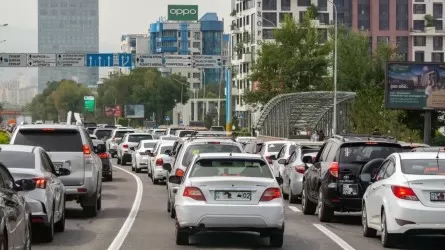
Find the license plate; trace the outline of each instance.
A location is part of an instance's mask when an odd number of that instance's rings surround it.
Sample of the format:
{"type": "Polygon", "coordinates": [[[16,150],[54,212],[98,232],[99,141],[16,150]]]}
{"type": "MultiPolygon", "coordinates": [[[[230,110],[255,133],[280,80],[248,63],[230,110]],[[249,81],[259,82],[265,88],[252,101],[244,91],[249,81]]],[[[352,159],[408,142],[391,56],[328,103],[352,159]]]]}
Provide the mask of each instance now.
{"type": "Polygon", "coordinates": [[[354,196],[358,195],[358,185],[356,184],[343,184],[343,188],[342,193],[344,195],[349,195],[354,196]]]}
{"type": "Polygon", "coordinates": [[[431,192],[430,195],[430,200],[433,201],[445,201],[445,193],[443,192],[431,192]]]}
{"type": "Polygon", "coordinates": [[[63,166],[63,163],[53,163],[53,164],[55,168],[55,170],[57,170],[63,166]]]}
{"type": "Polygon", "coordinates": [[[249,191],[216,191],[215,194],[215,200],[229,200],[242,201],[246,200],[250,201],[251,199],[251,192],[249,191]]]}

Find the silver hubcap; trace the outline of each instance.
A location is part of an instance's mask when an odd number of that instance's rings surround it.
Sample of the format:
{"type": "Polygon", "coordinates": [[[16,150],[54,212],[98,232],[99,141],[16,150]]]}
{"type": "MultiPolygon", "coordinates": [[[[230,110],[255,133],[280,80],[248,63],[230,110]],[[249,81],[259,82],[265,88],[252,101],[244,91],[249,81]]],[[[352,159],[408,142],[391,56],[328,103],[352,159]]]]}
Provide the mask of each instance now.
{"type": "Polygon", "coordinates": [[[322,210],[323,202],[322,200],[323,198],[321,190],[319,191],[318,206],[318,214],[320,215],[322,210]]]}

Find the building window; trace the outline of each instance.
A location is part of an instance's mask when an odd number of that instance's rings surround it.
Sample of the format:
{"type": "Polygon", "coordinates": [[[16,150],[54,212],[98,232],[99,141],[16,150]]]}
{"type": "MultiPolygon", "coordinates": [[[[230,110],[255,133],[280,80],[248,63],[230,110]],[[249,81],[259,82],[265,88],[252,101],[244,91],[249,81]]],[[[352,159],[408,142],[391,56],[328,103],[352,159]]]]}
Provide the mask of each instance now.
{"type": "Polygon", "coordinates": [[[441,36],[434,36],[433,39],[433,50],[443,50],[443,37],[441,36]]]}
{"type": "Polygon", "coordinates": [[[263,29],[263,39],[274,39],[274,36],[273,29],[263,29]]]}
{"type": "Polygon", "coordinates": [[[431,55],[431,61],[434,62],[443,62],[444,60],[444,56],[443,52],[432,52],[431,55]]]}
{"type": "Polygon", "coordinates": [[[424,36],[414,36],[414,46],[426,46],[426,37],[424,36]]]}
{"type": "Polygon", "coordinates": [[[277,10],[277,0],[263,0],[262,6],[263,10],[277,10]]]}
{"type": "Polygon", "coordinates": [[[426,5],[424,4],[414,4],[413,9],[414,14],[426,14],[426,5]]]}
{"type": "Polygon", "coordinates": [[[200,40],[201,38],[201,33],[199,32],[194,32],[193,36],[195,40],[200,40]]]}
{"type": "Polygon", "coordinates": [[[380,0],[379,3],[379,30],[389,30],[389,0],[380,0]]]}
{"type": "Polygon", "coordinates": [[[200,49],[201,47],[201,46],[200,42],[193,42],[193,48],[195,48],[200,49]]]}
{"type": "Polygon", "coordinates": [[[359,0],[358,3],[358,28],[361,30],[369,30],[370,24],[370,7],[369,0],[359,0]]]}
{"type": "Polygon", "coordinates": [[[318,2],[317,7],[319,11],[327,11],[327,0],[318,0],[318,2]]]}
{"type": "Polygon", "coordinates": [[[303,21],[306,11],[300,11],[299,14],[299,23],[303,23],[303,21]]]}
{"type": "Polygon", "coordinates": [[[396,37],[397,51],[399,53],[407,53],[408,51],[408,37],[406,36],[398,36],[396,37]]]}
{"type": "Polygon", "coordinates": [[[424,62],[424,58],[425,54],[424,56],[424,51],[416,51],[415,54],[415,61],[418,62],[424,62]]]}
{"type": "Polygon", "coordinates": [[[201,73],[193,73],[193,78],[197,79],[201,79],[200,78],[201,73]]]}
{"type": "Polygon", "coordinates": [[[289,0],[281,0],[281,11],[290,11],[291,9],[291,1],[289,0]]]}
{"type": "Polygon", "coordinates": [[[291,19],[293,16],[292,14],[294,13],[289,12],[287,13],[279,13],[279,22],[282,23],[285,19],[286,15],[289,15],[291,19]]]}
{"type": "Polygon", "coordinates": [[[389,36],[378,36],[377,39],[377,43],[380,44],[380,43],[389,44],[390,38],[389,36]]]}
{"type": "Polygon", "coordinates": [[[435,29],[435,30],[440,31],[444,30],[443,29],[443,20],[436,20],[434,21],[435,29]]]}
{"type": "Polygon", "coordinates": [[[264,12],[262,13],[263,17],[263,27],[277,27],[277,13],[268,12],[264,12]]]}
{"type": "Polygon", "coordinates": [[[246,25],[249,25],[250,23],[250,16],[246,16],[246,25]]]}
{"type": "Polygon", "coordinates": [[[329,13],[318,13],[318,19],[320,24],[328,25],[329,23],[329,13]]]}
{"type": "Polygon", "coordinates": [[[408,0],[397,0],[396,3],[396,30],[402,30],[407,31],[408,29],[408,0]]]}
{"type": "Polygon", "coordinates": [[[441,3],[433,3],[433,17],[436,18],[442,18],[443,16],[443,4],[441,3]]]}
{"type": "Polygon", "coordinates": [[[413,30],[418,30],[423,31],[425,28],[425,21],[423,20],[414,20],[413,23],[413,30]]]}
{"type": "Polygon", "coordinates": [[[297,6],[310,6],[311,4],[311,0],[298,0],[297,2],[297,6]]]}

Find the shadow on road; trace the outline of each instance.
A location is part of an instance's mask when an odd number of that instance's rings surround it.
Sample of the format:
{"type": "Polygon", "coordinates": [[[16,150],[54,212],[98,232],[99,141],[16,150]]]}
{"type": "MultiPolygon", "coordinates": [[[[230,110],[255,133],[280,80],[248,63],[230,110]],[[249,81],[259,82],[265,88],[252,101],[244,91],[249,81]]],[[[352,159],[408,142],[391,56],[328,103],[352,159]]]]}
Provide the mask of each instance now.
{"type": "Polygon", "coordinates": [[[195,235],[192,239],[191,243],[197,248],[222,248],[226,249],[235,248],[256,248],[254,249],[266,248],[270,249],[268,246],[268,242],[267,238],[264,239],[260,238],[259,234],[252,233],[222,232],[203,232],[195,235]]]}
{"type": "Polygon", "coordinates": [[[102,195],[102,199],[110,200],[114,200],[118,198],[118,196],[116,195],[107,193],[103,193],[102,195]]]}
{"type": "Polygon", "coordinates": [[[112,207],[111,208],[107,208],[103,209],[100,213],[100,218],[127,218],[130,211],[130,208],[126,208],[112,207]]]}
{"type": "Polygon", "coordinates": [[[121,183],[124,182],[128,182],[128,179],[116,177],[115,179],[114,177],[112,182],[117,182],[121,183]]]}
{"type": "Polygon", "coordinates": [[[348,214],[336,214],[333,219],[332,221],[333,223],[337,223],[349,225],[361,225],[361,215],[353,214],[354,215],[348,214]]]}
{"type": "Polygon", "coordinates": [[[75,230],[70,229],[66,229],[65,232],[61,233],[57,233],[56,232],[54,241],[50,243],[44,243],[38,242],[38,238],[35,242],[33,240],[33,245],[40,246],[45,246],[45,244],[51,244],[51,247],[58,246],[65,247],[63,248],[70,247],[77,247],[81,245],[85,245],[95,239],[97,235],[95,232],[83,229],[75,230]],[[67,238],[66,235],[70,235],[67,238]]]}

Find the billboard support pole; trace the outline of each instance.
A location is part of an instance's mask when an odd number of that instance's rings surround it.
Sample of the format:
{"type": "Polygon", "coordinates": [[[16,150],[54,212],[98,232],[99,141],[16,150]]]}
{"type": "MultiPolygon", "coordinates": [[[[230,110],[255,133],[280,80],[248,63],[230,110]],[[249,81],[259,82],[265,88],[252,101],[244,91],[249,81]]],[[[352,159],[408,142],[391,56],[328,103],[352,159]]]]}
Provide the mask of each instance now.
{"type": "Polygon", "coordinates": [[[431,129],[432,125],[431,123],[432,111],[425,111],[424,116],[424,137],[423,139],[425,144],[430,145],[431,139],[431,129]]]}

